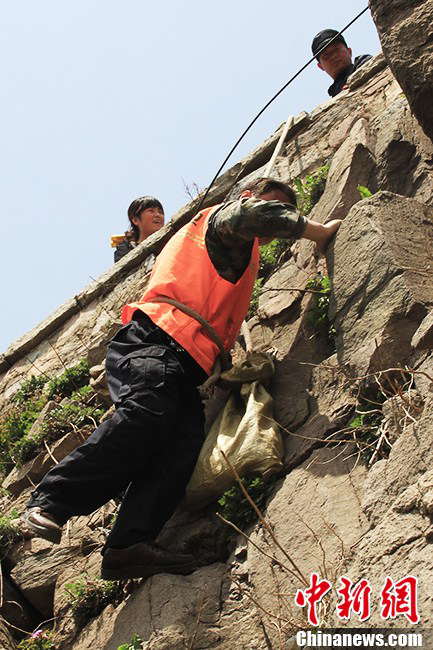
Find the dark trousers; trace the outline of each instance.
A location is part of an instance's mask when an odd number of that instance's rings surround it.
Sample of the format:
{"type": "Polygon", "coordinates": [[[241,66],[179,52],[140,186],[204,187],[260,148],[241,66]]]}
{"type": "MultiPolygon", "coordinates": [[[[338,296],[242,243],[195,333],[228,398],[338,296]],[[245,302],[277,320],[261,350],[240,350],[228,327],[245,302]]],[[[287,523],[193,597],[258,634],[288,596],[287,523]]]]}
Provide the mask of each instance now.
{"type": "Polygon", "coordinates": [[[39,506],[62,524],[72,516],[89,514],[126,489],[117,518],[106,542],[106,547],[123,548],[141,541],[154,540],[182,498],[202,445],[204,425],[202,404],[196,386],[204,381],[206,374],[190,356],[147,317],[140,314],[137,319],[120,329],[108,346],[106,362],[107,380],[116,409],[112,417],[101,423],[87,441],[50,470],[34,492],[28,506],[39,506]]]}

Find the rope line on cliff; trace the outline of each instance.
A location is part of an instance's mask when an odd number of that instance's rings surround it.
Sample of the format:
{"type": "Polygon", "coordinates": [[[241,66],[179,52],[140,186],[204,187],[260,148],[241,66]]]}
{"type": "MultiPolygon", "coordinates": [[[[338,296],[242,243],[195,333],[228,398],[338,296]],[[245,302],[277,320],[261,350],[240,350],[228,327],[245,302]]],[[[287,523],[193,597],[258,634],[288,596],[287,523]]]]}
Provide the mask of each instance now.
{"type": "Polygon", "coordinates": [[[206,190],[204,195],[200,201],[197,209],[197,213],[201,209],[210,191],[221,172],[228,161],[240,143],[258,119],[275,100],[300,74],[314,61],[319,54],[358,20],[365,12],[369,10],[369,6],[368,6],[354,17],[346,26],[318,51],[316,55],[312,57],[284,84],[262,108],[256,115],[243,132],[228,153],[206,190]]]}

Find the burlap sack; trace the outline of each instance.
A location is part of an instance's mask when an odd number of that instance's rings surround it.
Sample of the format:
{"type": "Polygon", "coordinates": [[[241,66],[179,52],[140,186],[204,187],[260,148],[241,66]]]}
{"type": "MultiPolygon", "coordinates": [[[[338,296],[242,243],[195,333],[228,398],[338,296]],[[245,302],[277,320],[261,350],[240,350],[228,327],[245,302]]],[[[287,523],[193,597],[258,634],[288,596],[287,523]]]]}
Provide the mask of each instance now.
{"type": "Polygon", "coordinates": [[[219,450],[223,451],[241,476],[250,473],[260,474],[265,477],[282,469],[283,446],[277,423],[273,420],[273,399],[263,384],[268,382],[274,371],[273,360],[266,354],[254,353],[240,366],[232,368],[221,375],[225,383],[232,387],[232,391],[224,408],[220,413],[211,427],[200,454],[195,470],[187,487],[185,503],[187,507],[199,507],[218,497],[234,483],[235,479],[219,450]]]}

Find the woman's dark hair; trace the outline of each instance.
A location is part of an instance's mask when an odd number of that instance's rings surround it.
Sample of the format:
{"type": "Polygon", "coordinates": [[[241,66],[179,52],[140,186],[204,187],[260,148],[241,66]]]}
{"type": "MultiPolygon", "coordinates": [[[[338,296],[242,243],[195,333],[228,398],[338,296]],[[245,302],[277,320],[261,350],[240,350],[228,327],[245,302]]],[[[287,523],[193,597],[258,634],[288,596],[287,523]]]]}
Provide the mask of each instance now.
{"type": "Polygon", "coordinates": [[[250,190],[254,197],[258,197],[273,190],[279,190],[287,196],[291,203],[295,208],[297,205],[297,199],[294,190],[287,184],[269,177],[260,177],[243,186],[239,190],[239,195],[246,190],[250,190]]]}
{"type": "Polygon", "coordinates": [[[150,208],[159,208],[164,215],[164,210],[162,205],[160,201],[154,197],[150,196],[144,196],[136,199],[131,203],[128,209],[128,218],[131,225],[132,239],[137,242],[139,238],[139,230],[137,226],[133,223],[132,219],[135,217],[139,217],[143,210],[150,208]]]}

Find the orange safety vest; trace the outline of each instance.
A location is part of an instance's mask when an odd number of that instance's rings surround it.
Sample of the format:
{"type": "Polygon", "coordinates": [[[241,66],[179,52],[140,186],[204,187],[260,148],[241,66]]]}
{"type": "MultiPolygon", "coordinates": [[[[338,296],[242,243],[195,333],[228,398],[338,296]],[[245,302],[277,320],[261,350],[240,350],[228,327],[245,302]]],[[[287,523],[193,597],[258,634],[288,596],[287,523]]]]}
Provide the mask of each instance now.
{"type": "Polygon", "coordinates": [[[226,351],[231,349],[238,335],[242,323],[247,313],[259,264],[259,240],[255,238],[249,264],[241,277],[236,283],[231,283],[220,276],[213,265],[206,248],[205,239],[209,218],[220,206],[215,206],[201,211],[194,219],[183,227],[171,238],[157,258],[145,293],[138,302],[125,305],[122,311],[122,323],[129,323],[135,310],[139,309],[150,317],[152,321],[180,344],[209,375],[219,354],[218,346],[206,335],[200,323],[174,306],[164,303],[150,302],[159,295],[177,300],[198,312],[214,329],[222,341],[226,351]]]}

